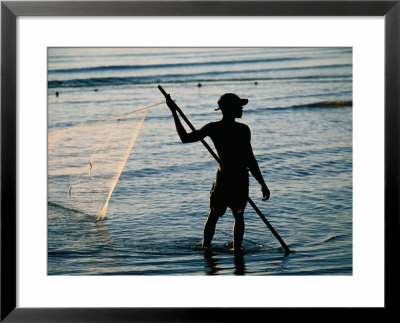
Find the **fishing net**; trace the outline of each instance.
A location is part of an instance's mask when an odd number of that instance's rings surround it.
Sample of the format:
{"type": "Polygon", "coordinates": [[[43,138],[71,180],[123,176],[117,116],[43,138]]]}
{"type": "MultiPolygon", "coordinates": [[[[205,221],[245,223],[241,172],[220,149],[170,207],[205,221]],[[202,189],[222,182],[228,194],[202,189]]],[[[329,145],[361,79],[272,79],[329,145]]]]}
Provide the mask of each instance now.
{"type": "Polygon", "coordinates": [[[97,221],[104,220],[110,199],[134,145],[150,106],[127,113],[74,126],[48,131],[48,202],[59,206],[95,217],[97,221]]]}

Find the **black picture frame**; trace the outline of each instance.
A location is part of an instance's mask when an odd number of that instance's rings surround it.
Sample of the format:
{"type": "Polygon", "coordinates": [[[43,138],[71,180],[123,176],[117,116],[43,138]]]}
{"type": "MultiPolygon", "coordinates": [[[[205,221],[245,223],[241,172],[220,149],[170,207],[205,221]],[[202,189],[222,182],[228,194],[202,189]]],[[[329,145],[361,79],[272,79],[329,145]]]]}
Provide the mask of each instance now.
{"type": "Polygon", "coordinates": [[[400,1],[260,1],[81,1],[66,2],[54,1],[5,1],[1,3],[1,321],[10,322],[84,322],[88,321],[105,322],[161,322],[246,321],[274,319],[272,315],[277,315],[275,318],[286,319],[286,310],[296,311],[296,320],[304,318],[310,319],[335,318],[346,319],[339,310],[344,310],[348,316],[353,311],[364,310],[370,319],[378,318],[382,320],[396,311],[396,294],[399,283],[396,260],[398,254],[400,221],[399,216],[399,172],[400,152],[399,148],[400,94],[400,1]],[[384,146],[385,174],[385,294],[384,308],[363,309],[349,308],[324,308],[322,313],[310,315],[304,311],[308,309],[292,308],[153,308],[61,308],[57,309],[43,308],[17,308],[16,303],[17,297],[16,266],[16,202],[17,183],[16,172],[16,134],[17,130],[16,117],[17,110],[16,93],[16,46],[17,40],[16,19],[20,16],[383,16],[385,20],[385,142],[384,146]]]}

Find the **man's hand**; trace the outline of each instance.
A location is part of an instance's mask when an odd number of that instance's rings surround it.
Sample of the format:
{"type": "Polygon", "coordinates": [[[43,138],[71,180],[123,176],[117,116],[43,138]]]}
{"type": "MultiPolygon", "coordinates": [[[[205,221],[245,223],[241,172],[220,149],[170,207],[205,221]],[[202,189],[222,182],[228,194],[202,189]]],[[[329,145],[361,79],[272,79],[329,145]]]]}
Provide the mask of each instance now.
{"type": "Polygon", "coordinates": [[[262,186],[263,200],[265,201],[269,199],[270,197],[270,192],[267,186],[265,184],[263,185],[262,186]]]}

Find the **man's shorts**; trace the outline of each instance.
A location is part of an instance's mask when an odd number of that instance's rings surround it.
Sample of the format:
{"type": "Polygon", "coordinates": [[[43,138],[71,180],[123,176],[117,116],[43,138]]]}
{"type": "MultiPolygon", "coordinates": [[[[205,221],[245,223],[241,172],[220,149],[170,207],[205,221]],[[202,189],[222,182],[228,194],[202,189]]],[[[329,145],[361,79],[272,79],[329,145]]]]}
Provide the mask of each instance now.
{"type": "Polygon", "coordinates": [[[229,178],[226,175],[219,171],[217,174],[216,178],[210,191],[210,208],[213,209],[214,208],[220,210],[223,214],[225,211],[228,206],[234,213],[240,210],[244,211],[245,205],[246,207],[249,191],[249,183],[248,174],[239,177],[229,178]]]}

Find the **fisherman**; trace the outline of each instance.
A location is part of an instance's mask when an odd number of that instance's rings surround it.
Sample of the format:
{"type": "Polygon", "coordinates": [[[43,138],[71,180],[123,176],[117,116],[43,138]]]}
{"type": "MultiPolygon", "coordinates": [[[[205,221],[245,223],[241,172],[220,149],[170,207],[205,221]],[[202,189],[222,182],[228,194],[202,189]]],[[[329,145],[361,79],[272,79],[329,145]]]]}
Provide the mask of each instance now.
{"type": "Polygon", "coordinates": [[[205,224],[202,244],[203,248],[209,248],[214,235],[217,222],[224,214],[229,206],[234,216],[233,237],[233,249],[237,251],[241,250],[245,227],[244,218],[244,212],[247,202],[249,190],[249,184],[248,169],[260,184],[264,200],[270,199],[270,192],[264,180],[253,152],[251,144],[251,133],[250,129],[247,125],[235,121],[236,118],[241,118],[243,113],[243,106],[248,103],[248,99],[243,99],[232,93],[226,93],[219,98],[218,103],[219,109],[222,113],[222,120],[215,122],[210,122],[197,131],[188,133],[183,126],[177,114],[176,110],[177,106],[172,99],[168,95],[166,102],[172,113],[178,135],[183,143],[195,142],[205,138],[207,135],[211,138],[217,151],[220,162],[214,183],[210,192],[210,208],[208,217],[205,224]]]}

